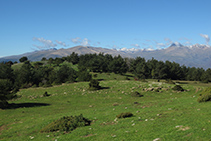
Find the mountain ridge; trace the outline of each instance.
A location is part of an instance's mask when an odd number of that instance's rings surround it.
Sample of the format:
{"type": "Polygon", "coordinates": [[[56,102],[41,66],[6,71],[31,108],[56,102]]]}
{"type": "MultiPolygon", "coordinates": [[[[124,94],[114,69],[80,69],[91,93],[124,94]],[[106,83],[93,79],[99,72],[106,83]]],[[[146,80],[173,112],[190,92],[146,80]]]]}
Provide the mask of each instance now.
{"type": "Polygon", "coordinates": [[[169,61],[179,63],[180,65],[184,65],[190,67],[201,67],[205,69],[210,68],[211,68],[211,48],[209,45],[205,45],[197,44],[189,46],[185,46],[177,42],[171,44],[168,48],[162,49],[153,50],[141,49],[118,49],[120,50],[113,49],[109,49],[100,47],[84,46],[76,46],[69,48],[65,49],[63,48],[59,49],[53,48],[46,50],[40,50],[32,52],[25,53],[23,54],[4,57],[0,58],[0,62],[5,61],[18,61],[21,57],[26,56],[31,61],[39,61],[44,57],[48,59],[48,58],[52,58],[61,57],[67,56],[74,52],[80,55],[83,54],[95,54],[93,53],[100,54],[98,53],[110,54],[113,56],[117,56],[119,55],[125,58],[131,58],[142,57],[146,59],[147,60],[154,58],[160,61],[169,61]]]}

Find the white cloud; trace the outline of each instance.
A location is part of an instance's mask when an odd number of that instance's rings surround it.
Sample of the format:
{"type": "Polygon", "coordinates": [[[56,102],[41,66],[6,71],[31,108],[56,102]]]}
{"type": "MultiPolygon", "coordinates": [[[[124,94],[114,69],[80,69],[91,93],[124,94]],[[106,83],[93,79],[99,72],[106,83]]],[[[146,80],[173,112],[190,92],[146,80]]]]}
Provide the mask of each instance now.
{"type": "Polygon", "coordinates": [[[131,46],[137,47],[141,47],[140,46],[139,44],[131,44],[131,46]]]}
{"type": "Polygon", "coordinates": [[[130,49],[126,48],[121,48],[117,50],[122,51],[138,51],[140,49],[132,48],[128,48],[130,49]]]}
{"type": "Polygon", "coordinates": [[[89,44],[89,40],[86,38],[85,37],[81,43],[82,46],[88,46],[89,44]]]}
{"type": "Polygon", "coordinates": [[[209,44],[210,38],[207,34],[200,34],[201,37],[205,38],[207,46],[209,44]]]}
{"type": "Polygon", "coordinates": [[[164,38],[164,39],[167,43],[164,45],[168,46],[172,44],[173,43],[171,39],[169,38],[164,38]]]}
{"type": "Polygon", "coordinates": [[[80,38],[78,37],[74,38],[72,38],[71,41],[76,44],[79,43],[81,43],[80,38]]]}
{"type": "Polygon", "coordinates": [[[34,46],[40,49],[47,48],[56,47],[57,45],[58,44],[54,44],[53,41],[44,39],[45,38],[40,38],[34,37],[33,40],[36,41],[37,41],[43,44],[43,46],[33,45],[34,46]]]}
{"type": "Polygon", "coordinates": [[[162,43],[156,43],[156,48],[159,49],[167,46],[165,45],[167,44],[162,43]]]}
{"type": "Polygon", "coordinates": [[[66,43],[65,43],[61,41],[56,40],[57,43],[65,47],[67,47],[66,43]]]}

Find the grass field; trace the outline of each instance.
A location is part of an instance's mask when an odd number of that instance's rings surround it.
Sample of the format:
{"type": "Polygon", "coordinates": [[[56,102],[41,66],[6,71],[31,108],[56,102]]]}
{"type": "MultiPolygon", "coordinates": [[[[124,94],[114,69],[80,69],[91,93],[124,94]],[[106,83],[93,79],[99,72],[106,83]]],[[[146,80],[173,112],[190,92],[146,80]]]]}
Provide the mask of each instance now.
{"type": "Polygon", "coordinates": [[[143,82],[131,80],[125,80],[125,76],[119,76],[112,74],[98,74],[97,79],[100,79],[100,85],[104,88],[96,91],[88,91],[88,82],[84,82],[67,84],[46,88],[35,88],[23,89],[18,92],[19,98],[8,102],[13,104],[13,108],[9,109],[0,110],[0,140],[22,141],[29,140],[45,141],[47,140],[52,141],[83,140],[97,140],[101,141],[105,140],[116,140],[120,141],[127,140],[147,140],[151,141],[157,138],[161,140],[175,141],[182,140],[195,140],[206,141],[211,140],[211,102],[203,103],[197,103],[198,94],[209,84],[204,85],[196,83],[184,83],[180,85],[187,91],[183,92],[175,92],[170,89],[175,85],[171,84],[167,84],[163,82],[153,82],[153,80],[148,80],[148,82],[143,82]],[[81,127],[76,129],[69,133],[58,132],[48,133],[40,133],[40,130],[51,122],[64,116],[77,115],[81,114],[92,121],[91,126],[81,127]],[[131,112],[135,116],[128,118],[116,119],[116,116],[123,112],[131,112]],[[162,87],[166,89],[161,92],[145,91],[142,89],[150,87],[162,87]],[[135,90],[144,95],[143,97],[132,97],[131,95],[135,90]],[[44,92],[48,92],[49,97],[43,97],[44,92]]]}

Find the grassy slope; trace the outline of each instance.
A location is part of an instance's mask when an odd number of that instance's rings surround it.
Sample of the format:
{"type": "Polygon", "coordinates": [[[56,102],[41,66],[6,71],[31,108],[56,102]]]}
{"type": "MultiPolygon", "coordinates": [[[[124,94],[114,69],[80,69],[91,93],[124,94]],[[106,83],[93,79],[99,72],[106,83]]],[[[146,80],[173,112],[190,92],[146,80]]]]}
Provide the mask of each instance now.
{"type": "Polygon", "coordinates": [[[211,102],[203,103],[198,103],[196,100],[200,91],[199,86],[195,85],[185,84],[182,85],[184,89],[189,89],[190,91],[180,93],[169,91],[165,91],[161,93],[151,92],[143,92],[142,88],[153,86],[158,86],[169,87],[174,85],[151,82],[146,83],[130,80],[118,80],[124,77],[105,74],[98,74],[98,79],[102,79],[107,80],[99,82],[101,86],[110,88],[96,91],[87,91],[88,83],[86,82],[67,84],[60,86],[56,86],[48,88],[33,88],[20,90],[17,94],[23,96],[18,99],[10,102],[11,103],[25,103],[26,108],[22,105],[18,108],[14,109],[0,110],[0,139],[3,140],[32,140],[31,139],[40,141],[51,140],[120,140],[152,140],[156,138],[160,138],[163,140],[210,140],[211,126],[210,118],[211,114],[210,105],[211,107],[211,102]],[[78,128],[70,133],[66,134],[57,132],[55,133],[39,133],[40,129],[49,123],[64,116],[74,115],[78,115],[82,114],[87,118],[93,120],[91,126],[78,128]],[[123,112],[132,112],[134,117],[122,119],[119,119],[115,122],[116,115],[123,112]],[[139,98],[129,96],[135,90],[145,95],[139,98]],[[33,103],[51,104],[47,106],[37,106],[33,103]],[[52,95],[49,97],[42,97],[45,91],[52,95]],[[117,80],[109,80],[109,77],[115,77],[117,80]],[[134,104],[134,102],[138,102],[138,104],[134,104]],[[117,104],[117,106],[113,106],[113,104],[117,104]]]}

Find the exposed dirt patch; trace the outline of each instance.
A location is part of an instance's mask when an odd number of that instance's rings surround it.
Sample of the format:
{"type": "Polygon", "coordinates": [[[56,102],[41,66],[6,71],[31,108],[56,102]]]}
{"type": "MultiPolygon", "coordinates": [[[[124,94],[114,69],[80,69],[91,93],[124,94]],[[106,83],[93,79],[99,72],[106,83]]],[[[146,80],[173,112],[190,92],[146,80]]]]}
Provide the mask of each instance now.
{"type": "Polygon", "coordinates": [[[104,122],[99,125],[112,125],[116,124],[116,123],[112,121],[113,122],[104,122]]]}
{"type": "Polygon", "coordinates": [[[175,127],[180,129],[177,130],[180,130],[185,131],[190,129],[190,127],[181,125],[175,127]]]}
{"type": "Polygon", "coordinates": [[[88,137],[96,135],[97,134],[90,134],[83,136],[84,137],[88,137]]]}
{"type": "Polygon", "coordinates": [[[0,126],[0,136],[2,131],[7,129],[7,125],[4,125],[0,126]]]}

